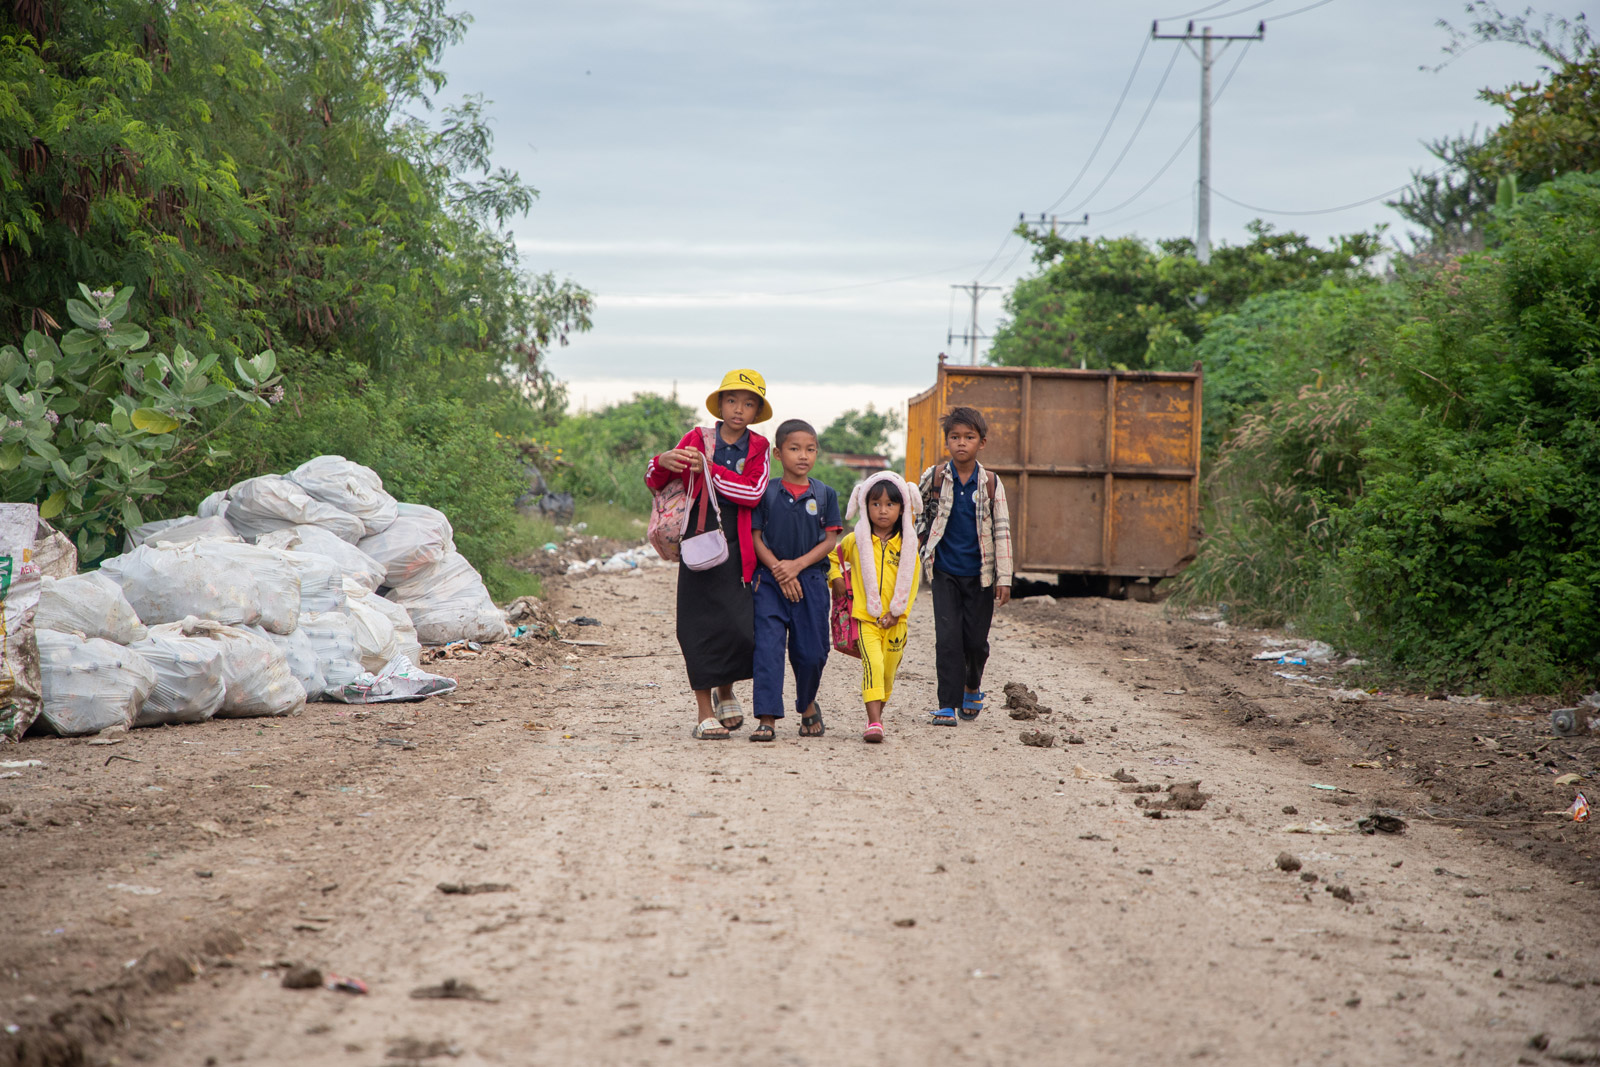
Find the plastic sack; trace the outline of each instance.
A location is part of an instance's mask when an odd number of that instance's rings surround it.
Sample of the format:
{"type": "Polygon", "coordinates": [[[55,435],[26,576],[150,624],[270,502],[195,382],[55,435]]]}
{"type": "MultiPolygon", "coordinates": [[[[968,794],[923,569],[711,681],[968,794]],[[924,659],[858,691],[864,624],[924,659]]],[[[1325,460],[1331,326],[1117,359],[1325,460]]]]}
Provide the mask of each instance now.
{"type": "Polygon", "coordinates": [[[300,627],[289,635],[279,635],[257,628],[249,628],[272,642],[284,655],[290,671],[301,685],[308,703],[324,700],[324,691],[329,687],[321,669],[316,647],[300,627]]]}
{"type": "Polygon", "coordinates": [[[132,722],[135,727],[202,722],[214,717],[224,700],[226,688],[223,676],[222,650],[215,642],[179,636],[150,636],[127,647],[139,654],[154,671],[156,682],[132,722]]]}
{"type": "Polygon", "coordinates": [[[34,504],[0,504],[0,616],[4,629],[0,636],[0,739],[20,740],[40,713],[42,704],[40,671],[34,625],[34,616],[40,590],[40,572],[32,554],[41,522],[34,504]]]}
{"type": "Polygon", "coordinates": [[[165,521],[136,528],[126,536],[125,542],[132,541],[132,548],[142,544],[181,543],[198,540],[211,540],[238,541],[243,539],[237,530],[223,516],[199,517],[186,517],[177,520],[165,521]],[[159,527],[153,531],[148,529],[152,526],[159,527]]]}
{"type": "Polygon", "coordinates": [[[335,560],[322,554],[309,551],[286,550],[280,553],[297,569],[300,586],[300,613],[342,610],[346,599],[343,574],[335,560]]]}
{"type": "Polygon", "coordinates": [[[323,455],[306,462],[286,476],[314,498],[359,518],[365,527],[365,535],[377,534],[388,528],[397,518],[398,501],[385,491],[380,477],[374,470],[336,455],[323,455]]]}
{"type": "Polygon", "coordinates": [[[212,620],[189,617],[183,621],[151,627],[151,638],[185,637],[213,642],[221,652],[220,661],[225,690],[223,701],[215,716],[221,718],[280,716],[290,714],[302,708],[305,701],[305,690],[290,670],[284,653],[267,637],[243,628],[225,625],[212,620]]]}
{"type": "Polygon", "coordinates": [[[365,672],[356,633],[356,623],[351,616],[342,612],[302,613],[299,632],[304,634],[316,655],[318,667],[325,681],[325,692],[329,693],[352,682],[365,672]]]}
{"type": "Polygon", "coordinates": [[[394,523],[381,533],[363,538],[358,547],[385,568],[384,585],[397,586],[413,579],[416,574],[443,561],[450,552],[454,551],[453,528],[444,513],[423,505],[401,503],[394,523]]]}
{"type": "Polygon", "coordinates": [[[54,528],[47,520],[39,519],[32,551],[32,559],[41,575],[56,578],[68,578],[78,573],[78,555],[76,547],[71,538],[54,528]]]}
{"type": "Polygon", "coordinates": [[[304,524],[322,526],[350,543],[358,542],[365,535],[365,527],[361,519],[312,497],[293,481],[279,475],[267,475],[244,481],[228,490],[226,520],[248,540],[254,540],[265,533],[304,524]]]}
{"type": "Polygon", "coordinates": [[[409,657],[413,663],[420,662],[422,649],[414,623],[407,609],[397,603],[375,594],[364,594],[360,589],[355,589],[347,582],[346,588],[347,598],[362,598],[365,605],[387,617],[395,629],[399,652],[409,657]]]}
{"type": "MultiPolygon", "coordinates": [[[[356,581],[365,589],[374,590],[384,583],[386,571],[384,566],[360,549],[320,526],[302,525],[262,535],[256,542],[260,547],[311,552],[331,558],[337,563],[343,575],[356,581]]],[[[315,610],[303,606],[302,611],[315,610]]]]}
{"type": "Polygon", "coordinates": [[[116,581],[140,618],[147,624],[167,624],[192,616],[231,625],[260,625],[273,632],[286,633],[295,629],[300,608],[299,572],[283,553],[242,543],[218,541],[201,541],[177,545],[145,545],[102,563],[101,572],[116,581]]]}
{"type": "Polygon", "coordinates": [[[201,518],[225,515],[227,510],[227,490],[220,490],[209,495],[203,499],[196,509],[196,515],[201,518]]]}
{"type": "Polygon", "coordinates": [[[361,663],[364,670],[375,672],[380,671],[400,652],[398,637],[393,623],[385,613],[374,606],[374,602],[381,599],[374,594],[359,593],[347,596],[346,613],[352,621],[361,663]]]}
{"type": "Polygon", "coordinates": [[[74,634],[42,629],[36,631],[43,701],[40,719],[52,732],[64,736],[81,736],[118,726],[129,727],[157,681],[155,671],[136,651],[98,638],[83,639],[74,634]]]}
{"type": "Polygon", "coordinates": [[[120,586],[109,577],[97,571],[58,580],[43,575],[35,617],[35,627],[70,633],[74,632],[124,645],[143,639],[148,631],[125,597],[120,586]]]}
{"type": "Polygon", "coordinates": [[[394,587],[386,596],[408,609],[422,644],[436,645],[458,640],[495,641],[503,639],[507,633],[503,615],[493,602],[479,574],[460,553],[451,551],[441,563],[418,572],[407,582],[394,587]]]}
{"type": "Polygon", "coordinates": [[[330,699],[351,704],[419,701],[428,697],[456,691],[457,684],[454,679],[429,673],[416,666],[408,657],[399,654],[379,672],[364,674],[350,684],[329,693],[330,699]]]}

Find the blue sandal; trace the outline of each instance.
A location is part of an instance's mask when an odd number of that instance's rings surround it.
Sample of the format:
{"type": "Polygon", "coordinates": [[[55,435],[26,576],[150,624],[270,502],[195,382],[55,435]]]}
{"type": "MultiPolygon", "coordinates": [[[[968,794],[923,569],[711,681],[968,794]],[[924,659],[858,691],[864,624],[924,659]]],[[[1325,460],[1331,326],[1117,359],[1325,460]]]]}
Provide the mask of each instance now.
{"type": "Polygon", "coordinates": [[[951,708],[940,708],[932,713],[930,724],[933,725],[954,727],[958,724],[955,710],[951,708]]]}
{"type": "Polygon", "coordinates": [[[958,713],[962,720],[970,722],[976,720],[983,709],[986,692],[981,691],[974,693],[964,693],[963,700],[963,707],[958,713]]]}

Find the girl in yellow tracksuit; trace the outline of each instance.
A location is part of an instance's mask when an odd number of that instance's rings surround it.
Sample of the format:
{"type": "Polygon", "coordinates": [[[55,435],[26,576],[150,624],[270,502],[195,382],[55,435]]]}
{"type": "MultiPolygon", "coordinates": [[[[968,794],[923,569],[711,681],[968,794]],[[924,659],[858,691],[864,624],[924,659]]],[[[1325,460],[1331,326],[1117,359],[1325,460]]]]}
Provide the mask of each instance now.
{"type": "Polygon", "coordinates": [[[847,519],[862,513],[853,532],[846,534],[830,559],[830,582],[835,598],[849,594],[853,600],[852,614],[859,626],[859,651],[862,662],[862,693],[868,724],[863,736],[868,743],[882,742],[884,735],[881,720],[907,640],[909,614],[921,582],[913,517],[921,509],[918,491],[891,472],[882,472],[855,486],[846,515],[847,519]],[[841,556],[851,572],[848,589],[839,562],[841,556]]]}

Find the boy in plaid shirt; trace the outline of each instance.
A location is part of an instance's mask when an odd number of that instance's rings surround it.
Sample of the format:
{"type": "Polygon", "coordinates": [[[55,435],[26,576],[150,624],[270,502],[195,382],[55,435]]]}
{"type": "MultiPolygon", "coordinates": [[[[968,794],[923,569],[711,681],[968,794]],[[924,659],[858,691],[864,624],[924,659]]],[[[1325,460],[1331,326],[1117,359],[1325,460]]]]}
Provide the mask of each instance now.
{"type": "Polygon", "coordinates": [[[949,459],[924,470],[918,489],[927,505],[921,537],[924,574],[932,591],[935,619],[938,707],[930,722],[955,727],[958,720],[975,721],[983,707],[982,675],[989,653],[988,637],[994,608],[1009,602],[1013,573],[1008,510],[1003,485],[976,460],[987,439],[987,421],[979,410],[956,406],[941,421],[949,459]]]}

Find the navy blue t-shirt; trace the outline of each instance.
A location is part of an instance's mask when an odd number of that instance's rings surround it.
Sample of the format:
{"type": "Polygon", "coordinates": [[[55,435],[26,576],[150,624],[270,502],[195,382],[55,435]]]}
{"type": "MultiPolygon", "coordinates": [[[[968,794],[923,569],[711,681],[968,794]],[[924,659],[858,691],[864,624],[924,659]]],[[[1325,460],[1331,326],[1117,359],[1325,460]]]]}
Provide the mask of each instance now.
{"type": "MultiPolygon", "coordinates": [[[[752,530],[761,530],[765,544],[778,560],[795,560],[809,552],[824,540],[828,530],[843,529],[835,489],[812,477],[806,489],[796,494],[780,479],[769,480],[762,503],[752,513],[752,530]]],[[[825,557],[806,570],[828,569],[825,557]]]]}
{"type": "Polygon", "coordinates": [[[951,483],[953,498],[943,534],[935,548],[935,568],[956,576],[979,576],[982,572],[982,557],[978,537],[975,493],[978,485],[979,469],[975,466],[971,477],[964,483],[956,473],[953,464],[948,464],[944,477],[951,483]]]}

